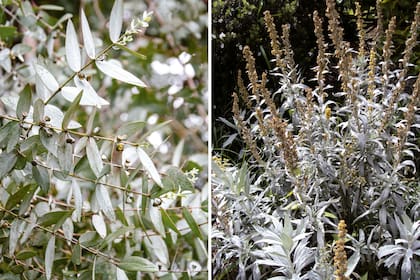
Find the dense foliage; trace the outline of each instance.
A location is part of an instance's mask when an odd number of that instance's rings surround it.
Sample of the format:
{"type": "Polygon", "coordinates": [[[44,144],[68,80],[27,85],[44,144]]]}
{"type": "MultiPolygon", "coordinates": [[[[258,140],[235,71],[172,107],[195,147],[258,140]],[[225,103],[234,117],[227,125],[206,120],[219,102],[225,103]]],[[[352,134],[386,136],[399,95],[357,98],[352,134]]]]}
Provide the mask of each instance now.
{"type": "Polygon", "coordinates": [[[197,279],[207,279],[207,192],[207,6],[201,1],[98,1],[79,1],[69,2],[2,0],[0,4],[0,250],[0,279],[197,279]]]}
{"type": "Polygon", "coordinates": [[[234,163],[216,154],[212,168],[212,219],[213,227],[212,244],[213,278],[221,279],[420,279],[420,186],[415,161],[419,154],[419,139],[420,117],[418,110],[420,99],[420,75],[409,75],[417,71],[412,63],[413,53],[417,45],[420,20],[420,3],[414,13],[403,52],[397,53],[393,47],[393,40],[396,29],[396,18],[392,18],[385,27],[382,19],[381,8],[377,10],[377,21],[373,32],[369,33],[364,22],[362,8],[357,2],[354,8],[357,25],[358,44],[351,44],[346,41],[334,0],[327,0],[325,18],[317,11],[313,12],[317,48],[315,65],[310,76],[303,76],[293,57],[294,47],[290,42],[290,25],[283,25],[280,37],[271,14],[264,11],[264,19],[270,41],[273,68],[260,73],[257,69],[252,49],[246,45],[243,50],[249,84],[246,88],[240,71],[237,77],[239,92],[233,94],[233,121],[224,120],[225,124],[235,128],[237,133],[225,137],[227,145],[239,137],[246,144],[239,154],[242,162],[234,163]],[[270,80],[278,85],[273,91],[267,85],[270,80]],[[393,56],[398,56],[398,62],[394,63],[393,56]]]}
{"type": "MultiPolygon", "coordinates": [[[[289,24],[291,29],[290,39],[294,52],[294,58],[303,77],[311,77],[311,68],[316,62],[316,38],[313,29],[312,12],[317,9],[320,14],[325,14],[326,5],[324,1],[287,0],[267,1],[253,0],[239,1],[213,0],[212,5],[212,44],[214,65],[212,69],[213,85],[212,99],[213,103],[212,135],[214,148],[228,156],[233,157],[235,153],[231,153],[223,147],[225,136],[231,134],[232,129],[219,120],[219,118],[231,118],[231,92],[237,89],[237,70],[245,67],[241,53],[244,46],[248,45],[254,52],[257,71],[271,70],[272,66],[269,62],[270,54],[270,39],[266,36],[261,36],[265,32],[263,11],[269,10],[272,14],[276,25],[289,24]]],[[[384,25],[388,24],[392,17],[396,15],[396,30],[393,38],[396,55],[404,50],[405,39],[408,35],[413,10],[415,9],[416,1],[404,0],[382,0],[380,4],[383,14],[384,25]]],[[[340,22],[345,31],[344,37],[353,47],[357,47],[357,33],[353,32],[356,27],[356,21],[354,0],[336,0],[336,9],[341,15],[340,22]]],[[[376,23],[376,0],[368,0],[361,3],[365,27],[369,37],[373,34],[376,23]]],[[[416,46],[413,55],[412,62],[419,66],[420,52],[420,47],[416,46]]],[[[236,152],[242,147],[242,142],[236,142],[230,149],[236,152]]],[[[275,91],[276,83],[269,79],[267,87],[275,91]]],[[[392,56],[393,62],[397,61],[398,56],[392,56]]],[[[312,81],[305,81],[313,87],[312,81]]],[[[328,82],[334,84],[334,78],[328,82]]]]}

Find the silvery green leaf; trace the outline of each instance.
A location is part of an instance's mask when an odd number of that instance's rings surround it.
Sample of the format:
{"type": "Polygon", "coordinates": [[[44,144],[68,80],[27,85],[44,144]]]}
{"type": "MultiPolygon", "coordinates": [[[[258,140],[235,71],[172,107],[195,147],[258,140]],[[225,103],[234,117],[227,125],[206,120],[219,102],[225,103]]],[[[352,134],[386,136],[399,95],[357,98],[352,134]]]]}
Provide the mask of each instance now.
{"type": "Polygon", "coordinates": [[[79,153],[84,150],[86,146],[88,141],[88,137],[84,136],[85,137],[80,138],[76,143],[74,150],[74,154],[79,155],[77,154],[81,154],[79,153]]]}
{"type": "Polygon", "coordinates": [[[10,153],[2,152],[0,155],[0,178],[4,178],[5,174],[6,175],[12,170],[16,163],[17,159],[17,157],[15,153],[10,153]]]}
{"type": "Polygon", "coordinates": [[[12,69],[12,67],[10,55],[10,49],[6,48],[1,51],[0,52],[0,66],[8,73],[10,73],[12,69]]]}
{"type": "Polygon", "coordinates": [[[123,20],[123,5],[122,0],[115,0],[114,4],[111,11],[110,18],[109,26],[110,38],[113,43],[117,42],[120,36],[122,28],[123,20]]]}
{"type": "Polygon", "coordinates": [[[100,208],[102,210],[106,217],[113,221],[115,220],[115,215],[112,203],[108,192],[106,188],[102,185],[98,184],[96,187],[96,191],[95,192],[97,201],[100,208]]]}
{"type": "Polygon", "coordinates": [[[38,123],[43,119],[44,113],[45,105],[43,101],[44,100],[38,99],[34,102],[33,111],[33,121],[37,123],[38,123]]]}
{"type": "Polygon", "coordinates": [[[16,122],[15,123],[14,128],[9,131],[7,142],[6,152],[9,153],[13,151],[19,141],[20,136],[22,127],[16,122]]]}
{"type": "Polygon", "coordinates": [[[347,269],[345,273],[345,276],[348,277],[352,274],[356,267],[359,262],[360,258],[360,252],[356,251],[357,252],[354,252],[352,256],[348,259],[347,265],[347,269]]]}
{"type": "Polygon", "coordinates": [[[48,171],[45,167],[38,165],[34,166],[32,166],[32,173],[35,180],[40,187],[41,189],[44,193],[48,193],[50,186],[50,176],[48,171]]]}
{"type": "Polygon", "coordinates": [[[161,212],[160,212],[158,207],[149,207],[149,211],[150,219],[152,222],[156,230],[160,235],[165,236],[165,228],[163,224],[161,212]]]}
{"type": "Polygon", "coordinates": [[[76,72],[80,71],[81,67],[81,57],[77,35],[72,21],[70,18],[67,23],[66,34],[65,45],[66,59],[68,64],[70,68],[71,69],[76,72]]]}
{"type": "Polygon", "coordinates": [[[92,217],[92,223],[94,227],[97,232],[101,237],[101,238],[105,238],[107,234],[106,224],[102,215],[94,214],[92,217]]]}
{"type": "Polygon", "coordinates": [[[8,210],[10,210],[17,206],[23,199],[25,195],[29,192],[30,192],[33,187],[33,185],[29,184],[21,187],[7,199],[7,204],[6,202],[5,208],[8,210]]]}
{"type": "Polygon", "coordinates": [[[137,147],[137,153],[139,157],[140,161],[145,169],[151,177],[155,183],[161,187],[163,187],[160,175],[157,170],[154,164],[151,159],[148,155],[141,147],[137,147]]]}
{"type": "Polygon", "coordinates": [[[52,235],[48,242],[45,254],[45,275],[47,280],[50,280],[52,275],[53,261],[54,263],[55,255],[55,235],[52,235]]]}
{"type": "Polygon", "coordinates": [[[116,276],[117,280],[128,280],[128,278],[125,272],[121,269],[117,267],[116,270],[116,276]]]}
{"type": "Polygon", "coordinates": [[[156,272],[159,270],[156,264],[153,263],[147,259],[141,257],[135,256],[131,256],[124,258],[118,265],[120,268],[126,271],[132,271],[151,272],[156,272]]]}
{"type": "Polygon", "coordinates": [[[41,144],[51,153],[56,157],[57,157],[57,149],[58,137],[57,133],[53,132],[48,132],[44,129],[40,129],[39,132],[41,144]]]}
{"type": "Polygon", "coordinates": [[[81,220],[82,208],[83,201],[82,200],[82,195],[80,187],[76,180],[72,180],[72,184],[71,185],[74,202],[74,205],[75,209],[72,214],[72,218],[73,220],[78,222],[81,220]]]}
{"type": "MultiPolygon", "coordinates": [[[[25,244],[26,241],[30,238],[33,233],[33,229],[36,228],[36,223],[37,217],[35,213],[33,212],[32,211],[28,220],[27,218],[28,222],[25,226],[23,234],[20,240],[21,244],[25,244]]],[[[32,195],[30,201],[32,201],[33,197],[32,195]]]]}
{"type": "Polygon", "coordinates": [[[194,234],[194,235],[202,240],[204,240],[204,238],[196,222],[191,214],[188,209],[184,207],[182,210],[183,217],[184,217],[191,230],[194,234]]]}
{"type": "Polygon", "coordinates": [[[38,64],[34,64],[34,67],[36,72],[42,83],[49,91],[54,92],[59,89],[59,85],[57,81],[53,75],[44,67],[38,64]]]}
{"type": "Polygon", "coordinates": [[[100,174],[103,168],[103,164],[102,159],[97,146],[95,139],[89,137],[86,148],[86,152],[90,167],[96,176],[99,177],[100,174]]]}
{"type": "Polygon", "coordinates": [[[29,112],[31,106],[32,96],[31,88],[29,84],[24,87],[24,88],[19,94],[19,99],[17,104],[16,113],[16,114],[19,119],[23,119],[22,118],[25,113],[27,115],[29,112]]]}
{"type": "Polygon", "coordinates": [[[46,101],[49,97],[50,98],[52,92],[45,86],[39,75],[36,75],[35,78],[35,91],[37,95],[42,101],[46,101]]]}
{"type": "Polygon", "coordinates": [[[0,145],[4,146],[5,145],[7,144],[8,138],[12,129],[16,129],[19,124],[18,122],[14,122],[12,121],[4,125],[0,128],[0,145]]]}
{"type": "Polygon", "coordinates": [[[131,73],[127,71],[122,68],[121,67],[119,63],[113,60],[105,61],[106,60],[102,61],[97,60],[96,65],[100,71],[109,76],[120,81],[137,86],[142,87],[146,87],[146,84],[134,75],[131,73]]]}
{"type": "Polygon", "coordinates": [[[145,239],[145,243],[148,249],[157,257],[160,262],[166,265],[169,265],[169,255],[167,246],[162,237],[162,236],[158,235],[154,235],[147,238],[145,239]]]}
{"type": "Polygon", "coordinates": [[[72,256],[72,262],[77,265],[80,265],[81,263],[81,254],[82,250],[80,244],[78,243],[73,247],[72,256]]]}
{"type": "Polygon", "coordinates": [[[61,169],[66,175],[70,172],[72,171],[73,163],[73,148],[72,144],[64,142],[65,143],[60,143],[57,150],[58,158],[59,165],[61,169]]]}
{"type": "Polygon", "coordinates": [[[9,241],[9,255],[12,256],[13,256],[16,249],[19,238],[21,234],[21,227],[24,222],[20,220],[16,219],[14,219],[11,224],[10,226],[9,241]]]}
{"type": "Polygon", "coordinates": [[[71,244],[72,238],[73,240],[74,228],[73,223],[71,219],[72,218],[67,218],[63,224],[62,227],[65,239],[67,240],[68,244],[71,244]]]}
{"type": "Polygon", "coordinates": [[[82,8],[81,13],[81,19],[80,17],[82,30],[83,35],[84,47],[87,54],[91,59],[94,59],[96,55],[94,41],[88,21],[85,14],[84,10],[82,8]]]}

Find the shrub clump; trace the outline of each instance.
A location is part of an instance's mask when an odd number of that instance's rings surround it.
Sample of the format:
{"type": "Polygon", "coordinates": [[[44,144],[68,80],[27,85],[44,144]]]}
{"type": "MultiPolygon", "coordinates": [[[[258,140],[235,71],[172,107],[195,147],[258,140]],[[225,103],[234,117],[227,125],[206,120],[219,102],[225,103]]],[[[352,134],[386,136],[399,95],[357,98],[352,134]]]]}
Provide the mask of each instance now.
{"type": "Polygon", "coordinates": [[[269,12],[264,17],[271,42],[274,70],[257,74],[251,49],[247,46],[243,50],[249,86],[245,88],[242,75],[238,75],[240,93],[233,93],[234,124],[247,147],[240,153],[247,161],[239,166],[220,164],[221,158],[214,163],[213,187],[213,273],[216,279],[238,274],[238,279],[335,279],[361,278],[374,279],[396,276],[406,279],[417,279],[420,265],[420,204],[418,200],[420,193],[415,160],[419,152],[418,140],[419,116],[417,109],[420,99],[420,75],[412,76],[414,66],[409,62],[417,42],[420,19],[420,4],[418,4],[401,59],[396,64],[390,59],[393,54],[392,39],[395,29],[395,17],[384,29],[380,9],[374,37],[367,38],[360,5],[356,2],[357,30],[360,43],[354,48],[343,39],[344,33],[334,1],[327,0],[326,18],[328,29],[328,39],[324,35],[323,20],[316,10],[313,16],[318,49],[317,62],[312,79],[317,84],[311,88],[300,74],[293,58],[293,48],[289,42],[289,25],[283,25],[280,38],[269,12]],[[266,85],[270,78],[280,81],[277,89],[271,92],[266,85]],[[330,85],[332,77],[338,82],[339,87],[330,85]]]}

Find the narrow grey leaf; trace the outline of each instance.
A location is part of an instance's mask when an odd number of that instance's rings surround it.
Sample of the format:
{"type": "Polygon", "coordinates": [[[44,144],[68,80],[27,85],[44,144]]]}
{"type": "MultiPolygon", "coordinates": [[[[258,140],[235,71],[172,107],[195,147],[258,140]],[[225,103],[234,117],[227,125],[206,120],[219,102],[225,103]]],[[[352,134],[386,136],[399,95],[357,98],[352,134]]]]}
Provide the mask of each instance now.
{"type": "Polygon", "coordinates": [[[82,199],[82,195],[81,191],[80,186],[77,182],[77,181],[73,179],[71,184],[73,197],[74,201],[75,209],[72,215],[73,220],[78,222],[81,220],[82,208],[82,203],[83,203],[82,199]]]}
{"type": "Polygon", "coordinates": [[[140,147],[137,148],[137,153],[139,157],[140,161],[145,169],[149,174],[155,183],[161,187],[163,187],[160,175],[157,170],[153,162],[146,152],[140,147]]]}
{"type": "Polygon", "coordinates": [[[27,115],[29,112],[31,104],[32,98],[32,94],[30,85],[29,84],[24,87],[24,88],[19,94],[19,99],[17,105],[16,114],[19,119],[23,119],[22,118],[25,113],[27,115]]]}
{"type": "Polygon", "coordinates": [[[99,177],[100,174],[103,168],[103,164],[96,142],[93,138],[89,138],[88,141],[86,148],[86,152],[90,167],[96,176],[99,177]]]}
{"type": "Polygon", "coordinates": [[[43,119],[44,115],[45,104],[44,103],[42,99],[37,99],[34,103],[33,121],[36,123],[38,123],[43,119]]]}
{"type": "Polygon", "coordinates": [[[101,238],[105,238],[107,234],[106,224],[102,215],[101,215],[96,214],[92,216],[92,223],[94,227],[97,232],[101,237],[101,238]]]}
{"type": "Polygon", "coordinates": [[[76,32],[72,21],[69,19],[67,23],[65,44],[66,58],[68,64],[70,68],[71,69],[76,72],[80,71],[81,67],[81,56],[79,48],[79,43],[78,41],[76,32]]]}
{"type": "Polygon", "coordinates": [[[72,218],[67,218],[63,224],[62,227],[64,234],[64,236],[68,244],[71,244],[72,238],[73,240],[74,228],[73,223],[71,219],[72,218]]]}
{"type": "Polygon", "coordinates": [[[157,265],[146,259],[141,257],[135,256],[131,256],[124,258],[120,264],[117,265],[122,269],[126,271],[133,271],[152,272],[156,272],[159,270],[157,266],[157,265]]]}
{"type": "Polygon", "coordinates": [[[20,228],[23,222],[23,221],[16,219],[11,223],[10,227],[9,240],[9,255],[12,256],[13,256],[16,249],[19,238],[21,234],[20,228]]]}
{"type": "Polygon", "coordinates": [[[165,228],[163,224],[161,212],[159,211],[158,207],[151,207],[150,206],[149,211],[150,218],[156,230],[160,235],[165,236],[165,228]]]}
{"type": "Polygon", "coordinates": [[[41,189],[44,193],[48,193],[50,186],[50,176],[47,169],[45,167],[38,165],[34,166],[32,166],[32,173],[35,180],[37,182],[41,189]]]}
{"type": "Polygon", "coordinates": [[[95,191],[98,204],[100,208],[107,217],[111,220],[115,220],[115,216],[113,206],[108,192],[104,186],[99,184],[98,184],[95,191]]]}
{"type": "Polygon", "coordinates": [[[53,264],[55,256],[55,235],[53,235],[49,240],[47,246],[45,254],[45,275],[47,280],[50,280],[52,275],[52,272],[53,264]]]}
{"type": "Polygon", "coordinates": [[[122,0],[116,0],[112,8],[110,16],[109,29],[110,34],[110,38],[113,43],[117,42],[120,36],[122,28],[123,20],[123,5],[122,0]]]}
{"type": "Polygon", "coordinates": [[[84,10],[82,8],[81,13],[81,23],[83,36],[84,46],[86,52],[88,56],[92,59],[94,59],[96,55],[94,41],[88,21],[85,14],[84,10]]]}

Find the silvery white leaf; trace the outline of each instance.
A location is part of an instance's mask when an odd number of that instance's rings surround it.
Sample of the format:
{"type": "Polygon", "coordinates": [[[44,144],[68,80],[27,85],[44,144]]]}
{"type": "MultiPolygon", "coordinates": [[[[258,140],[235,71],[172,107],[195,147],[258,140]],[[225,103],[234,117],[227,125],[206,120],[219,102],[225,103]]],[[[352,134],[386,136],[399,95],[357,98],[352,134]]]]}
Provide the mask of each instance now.
{"type": "Polygon", "coordinates": [[[89,137],[86,148],[86,153],[89,163],[90,166],[92,170],[98,178],[103,168],[103,164],[102,159],[97,146],[95,139],[89,137]]]}
{"type": "Polygon", "coordinates": [[[110,18],[109,26],[110,38],[113,43],[117,42],[120,36],[122,28],[123,20],[123,5],[122,0],[115,0],[114,4],[111,11],[110,18]]]}
{"type": "Polygon", "coordinates": [[[48,242],[45,254],[45,275],[47,280],[50,280],[52,275],[52,270],[53,264],[55,257],[55,235],[52,235],[48,242]]]}
{"type": "Polygon", "coordinates": [[[72,21],[69,19],[67,23],[65,44],[66,58],[68,64],[71,69],[76,72],[80,71],[81,67],[81,56],[76,32],[72,21]]]}
{"type": "Polygon", "coordinates": [[[52,92],[54,92],[59,89],[59,85],[57,81],[53,75],[44,67],[38,64],[34,64],[34,66],[36,73],[46,88],[52,92]]]}
{"type": "Polygon", "coordinates": [[[95,46],[94,41],[88,21],[85,14],[84,10],[82,8],[81,13],[81,23],[83,36],[84,46],[86,52],[88,56],[92,59],[94,59],[96,55],[95,50],[95,46]]]}
{"type": "Polygon", "coordinates": [[[77,182],[77,181],[73,179],[71,184],[74,201],[75,210],[74,211],[72,214],[72,218],[73,220],[78,222],[81,220],[82,208],[83,203],[82,199],[82,195],[81,191],[80,186],[77,182]]]}
{"type": "Polygon", "coordinates": [[[125,272],[123,272],[125,271],[117,267],[116,270],[116,276],[117,280],[128,280],[128,278],[125,272]]]}
{"type": "Polygon", "coordinates": [[[137,153],[139,157],[140,161],[145,169],[149,174],[155,183],[162,187],[162,183],[160,175],[157,170],[154,164],[151,159],[148,155],[141,147],[137,147],[137,153]]]}
{"type": "Polygon", "coordinates": [[[146,84],[134,75],[131,73],[123,69],[119,64],[119,63],[113,60],[105,61],[98,61],[100,60],[96,61],[96,65],[100,71],[109,76],[112,78],[119,80],[126,83],[141,87],[146,87],[146,84]]]}
{"type": "Polygon", "coordinates": [[[95,192],[98,205],[105,215],[107,217],[111,220],[113,221],[115,220],[115,216],[113,206],[108,192],[106,188],[102,185],[98,184],[96,187],[96,191],[95,192]]]}
{"type": "Polygon", "coordinates": [[[92,223],[94,227],[97,232],[101,237],[101,238],[105,238],[107,233],[106,225],[104,219],[102,215],[100,215],[96,214],[92,216],[92,223]]]}

